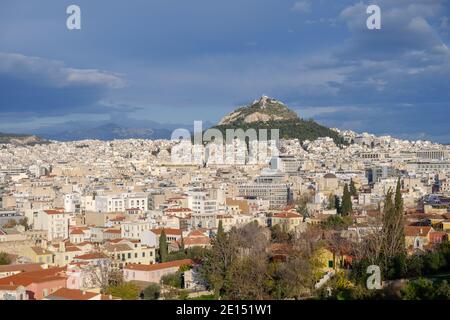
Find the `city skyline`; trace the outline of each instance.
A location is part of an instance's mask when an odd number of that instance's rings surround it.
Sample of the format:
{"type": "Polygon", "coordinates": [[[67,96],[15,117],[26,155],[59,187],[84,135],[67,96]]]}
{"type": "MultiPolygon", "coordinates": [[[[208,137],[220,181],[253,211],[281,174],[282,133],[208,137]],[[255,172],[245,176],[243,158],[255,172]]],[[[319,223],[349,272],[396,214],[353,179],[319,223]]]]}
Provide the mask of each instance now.
{"type": "Polygon", "coordinates": [[[382,10],[382,30],[367,30],[366,25],[366,3],[354,1],[256,1],[216,3],[201,1],[186,3],[162,1],[136,1],[132,4],[98,1],[94,3],[81,0],[76,2],[82,10],[82,30],[67,30],[66,25],[68,1],[47,1],[31,4],[24,1],[9,1],[1,4],[0,19],[0,84],[3,93],[0,99],[0,132],[27,133],[54,131],[60,128],[91,126],[111,122],[124,126],[143,127],[151,122],[192,124],[195,119],[214,123],[238,106],[246,104],[264,94],[283,101],[303,118],[313,118],[325,126],[383,135],[388,134],[405,139],[425,139],[448,144],[450,138],[446,125],[449,120],[448,111],[450,66],[449,37],[449,4],[447,0],[420,1],[374,1],[382,10]]]}

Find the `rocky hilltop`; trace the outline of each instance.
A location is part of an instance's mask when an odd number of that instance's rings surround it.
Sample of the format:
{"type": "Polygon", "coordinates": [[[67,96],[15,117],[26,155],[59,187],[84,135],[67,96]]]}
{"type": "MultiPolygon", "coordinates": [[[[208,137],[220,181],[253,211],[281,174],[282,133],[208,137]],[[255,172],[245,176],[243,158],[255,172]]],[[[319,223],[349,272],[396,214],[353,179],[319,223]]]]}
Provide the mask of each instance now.
{"type": "Polygon", "coordinates": [[[240,123],[245,123],[247,124],[252,123],[274,121],[280,121],[299,120],[298,115],[281,102],[263,95],[260,99],[256,100],[251,104],[240,108],[230,113],[221,120],[218,125],[226,125],[240,123]]]}

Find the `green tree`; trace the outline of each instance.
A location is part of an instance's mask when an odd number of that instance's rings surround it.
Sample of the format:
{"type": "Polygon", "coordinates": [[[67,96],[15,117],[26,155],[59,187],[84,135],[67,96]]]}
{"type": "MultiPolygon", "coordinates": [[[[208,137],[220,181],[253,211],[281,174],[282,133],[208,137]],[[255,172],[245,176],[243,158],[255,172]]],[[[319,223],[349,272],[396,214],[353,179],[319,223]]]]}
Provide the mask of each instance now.
{"type": "Polygon", "coordinates": [[[335,201],[334,207],[336,208],[337,212],[337,214],[340,214],[341,216],[342,212],[341,202],[339,198],[339,197],[335,195],[334,198],[334,203],[335,201]]]}
{"type": "Polygon", "coordinates": [[[181,288],[182,286],[182,277],[180,272],[178,270],[177,272],[169,274],[164,275],[161,279],[162,284],[176,288],[181,288]]]}
{"type": "Polygon", "coordinates": [[[223,229],[222,223],[220,220],[217,234],[212,240],[212,246],[210,252],[209,250],[206,256],[201,271],[204,277],[214,291],[215,297],[218,298],[225,292],[226,285],[231,272],[231,267],[238,254],[238,243],[235,237],[230,237],[223,229]]]}
{"type": "Polygon", "coordinates": [[[25,229],[26,230],[30,229],[29,228],[28,222],[28,218],[26,217],[23,218],[19,220],[19,225],[23,226],[25,229]]]}
{"type": "Polygon", "coordinates": [[[11,260],[10,256],[5,252],[0,252],[0,265],[7,265],[11,264],[12,261],[11,260]]]}
{"type": "Polygon", "coordinates": [[[350,191],[349,189],[351,196],[356,197],[358,196],[358,193],[354,182],[351,178],[350,185],[350,191]]]}
{"type": "Polygon", "coordinates": [[[348,184],[345,184],[343,193],[342,204],[342,215],[346,216],[352,213],[353,210],[352,205],[351,195],[349,191],[348,184]]]}
{"type": "Polygon", "coordinates": [[[324,221],[322,221],[322,226],[324,229],[331,230],[340,230],[347,229],[353,222],[352,218],[349,216],[345,216],[343,217],[339,215],[331,215],[324,221]]]}
{"type": "Polygon", "coordinates": [[[185,237],[181,236],[180,249],[180,251],[184,251],[185,249],[184,238],[185,237]]]}
{"type": "Polygon", "coordinates": [[[331,209],[336,209],[335,204],[336,206],[335,199],[335,198],[333,194],[330,194],[330,195],[328,199],[328,204],[327,209],[333,210],[331,209]]]}
{"type": "Polygon", "coordinates": [[[283,229],[279,224],[273,225],[275,226],[270,227],[271,235],[271,241],[274,243],[286,243],[290,242],[292,238],[291,234],[290,234],[284,230],[283,229]]]}
{"type": "Polygon", "coordinates": [[[404,293],[403,300],[433,300],[435,295],[435,289],[431,280],[423,278],[419,278],[418,280],[409,282],[406,286],[404,293]]]}
{"type": "Polygon", "coordinates": [[[140,289],[134,284],[129,282],[121,284],[117,285],[107,287],[106,293],[115,297],[119,297],[123,299],[124,300],[137,300],[139,297],[140,289]]]}
{"type": "Polygon", "coordinates": [[[221,219],[219,222],[219,225],[217,229],[217,237],[223,238],[225,236],[225,232],[223,228],[223,223],[221,219]]]}
{"type": "Polygon", "coordinates": [[[144,300],[158,300],[161,294],[161,289],[159,285],[155,283],[151,283],[150,285],[143,290],[142,295],[141,295],[144,300]]]}
{"type": "Polygon", "coordinates": [[[393,202],[392,198],[393,195],[391,190],[389,190],[386,196],[383,217],[383,233],[382,254],[384,258],[384,266],[387,266],[391,263],[388,261],[397,256],[406,254],[405,246],[404,225],[404,220],[403,203],[400,186],[400,179],[398,179],[394,202],[393,202]]]}
{"type": "Polygon", "coordinates": [[[162,262],[166,262],[168,257],[168,249],[167,238],[164,229],[163,229],[159,238],[159,253],[160,261],[162,262]]]}

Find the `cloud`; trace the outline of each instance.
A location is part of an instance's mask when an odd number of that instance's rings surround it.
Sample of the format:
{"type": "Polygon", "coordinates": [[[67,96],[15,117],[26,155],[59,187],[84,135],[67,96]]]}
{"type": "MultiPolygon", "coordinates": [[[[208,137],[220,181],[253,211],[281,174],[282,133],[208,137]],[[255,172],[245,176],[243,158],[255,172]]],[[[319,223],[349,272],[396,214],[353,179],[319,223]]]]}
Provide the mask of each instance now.
{"type": "Polygon", "coordinates": [[[311,4],[310,2],[305,0],[303,0],[295,2],[292,8],[293,11],[301,12],[303,13],[307,13],[311,11],[311,4]]]}
{"type": "Polygon", "coordinates": [[[58,115],[79,112],[99,112],[108,110],[107,106],[102,106],[100,102],[108,90],[121,88],[125,86],[125,81],[118,75],[109,72],[93,69],[78,69],[68,67],[62,62],[17,54],[0,52],[0,86],[2,93],[0,97],[0,113],[4,117],[18,113],[31,116],[37,114],[41,116],[58,115]]]}

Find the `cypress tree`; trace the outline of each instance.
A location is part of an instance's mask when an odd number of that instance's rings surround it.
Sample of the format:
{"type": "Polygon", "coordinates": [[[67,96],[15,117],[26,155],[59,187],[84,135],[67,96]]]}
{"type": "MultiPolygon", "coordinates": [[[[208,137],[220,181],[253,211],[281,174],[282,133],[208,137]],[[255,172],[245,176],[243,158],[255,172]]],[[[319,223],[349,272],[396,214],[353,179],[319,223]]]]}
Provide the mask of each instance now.
{"type": "Polygon", "coordinates": [[[184,252],[185,250],[184,238],[185,237],[181,236],[180,249],[180,250],[184,252]]]}
{"type": "Polygon", "coordinates": [[[159,238],[159,253],[161,262],[165,262],[167,261],[168,253],[168,249],[167,238],[164,229],[163,229],[159,238]]]}
{"type": "Polygon", "coordinates": [[[351,196],[356,197],[358,196],[358,193],[355,185],[353,180],[351,178],[350,185],[350,192],[351,196]]]}
{"type": "Polygon", "coordinates": [[[219,222],[217,234],[217,238],[223,239],[225,236],[225,232],[223,227],[223,223],[221,219],[219,222]]]}
{"type": "Polygon", "coordinates": [[[338,196],[335,196],[334,199],[335,203],[334,206],[336,209],[338,214],[342,214],[342,209],[340,200],[338,196]]]}
{"type": "Polygon", "coordinates": [[[403,205],[401,190],[400,179],[398,179],[395,195],[393,200],[393,193],[390,189],[386,196],[383,218],[383,234],[384,238],[383,245],[383,255],[387,261],[394,258],[405,254],[404,218],[403,205]]]}
{"type": "Polygon", "coordinates": [[[352,206],[351,196],[349,191],[348,184],[345,184],[343,193],[342,204],[342,215],[346,216],[350,214],[353,211],[352,206]]]}

